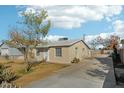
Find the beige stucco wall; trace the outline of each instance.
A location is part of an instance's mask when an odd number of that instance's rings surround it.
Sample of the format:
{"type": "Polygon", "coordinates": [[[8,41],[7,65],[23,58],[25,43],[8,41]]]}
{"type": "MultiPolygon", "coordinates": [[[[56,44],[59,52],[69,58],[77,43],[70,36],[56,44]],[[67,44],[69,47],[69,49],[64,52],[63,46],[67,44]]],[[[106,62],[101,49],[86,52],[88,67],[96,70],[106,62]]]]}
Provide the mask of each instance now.
{"type": "Polygon", "coordinates": [[[11,56],[8,58],[12,59],[16,60],[14,59],[23,60],[24,60],[24,56],[23,55],[21,56],[11,56]]]}
{"type": "Polygon", "coordinates": [[[81,60],[84,58],[88,57],[92,56],[91,55],[90,51],[86,45],[83,45],[85,44],[81,41],[77,43],[76,43],[73,45],[69,47],[69,60],[72,61],[74,57],[79,58],[81,60]],[[76,48],[77,48],[77,49],[76,50],[76,48]]]}
{"type": "Polygon", "coordinates": [[[38,61],[42,61],[44,58],[44,49],[42,48],[38,48],[40,49],[35,49],[34,51],[35,55],[35,59],[38,61]],[[37,55],[37,51],[39,51],[39,55],[37,55]]]}
{"type": "Polygon", "coordinates": [[[61,63],[71,63],[71,62],[75,56],[76,57],[79,58],[81,61],[83,58],[90,57],[91,56],[91,52],[90,51],[87,47],[88,46],[84,45],[85,44],[81,41],[77,43],[76,43],[71,46],[67,47],[54,47],[49,49],[49,60],[50,62],[61,63]],[[62,57],[56,57],[56,53],[55,48],[62,48],[62,57]],[[77,48],[77,54],[75,49],[75,48],[77,48]]]}
{"type": "Polygon", "coordinates": [[[69,47],[52,47],[54,48],[49,48],[49,61],[55,63],[69,63],[69,47]],[[60,57],[56,56],[56,48],[62,48],[62,56],[60,57]]]}
{"type": "Polygon", "coordinates": [[[0,50],[1,54],[1,56],[4,56],[9,54],[9,52],[7,48],[6,49],[2,49],[0,50]]]}
{"type": "MultiPolygon", "coordinates": [[[[71,62],[75,56],[76,57],[79,58],[81,61],[83,58],[90,57],[91,56],[91,52],[90,51],[85,44],[81,41],[79,42],[78,42],[68,47],[64,46],[60,47],[62,46],[58,47],[60,46],[54,47],[50,47],[48,50],[48,61],[47,59],[48,62],[57,63],[71,63],[71,62]],[[56,55],[56,48],[62,48],[62,56],[61,57],[57,56],[56,55]],[[77,48],[77,54],[75,49],[75,48],[77,48]]],[[[44,56],[43,53],[44,50],[40,49],[40,54],[38,57],[35,53],[36,58],[38,61],[42,60],[44,56]]],[[[35,52],[36,54],[36,49],[35,52]]]]}

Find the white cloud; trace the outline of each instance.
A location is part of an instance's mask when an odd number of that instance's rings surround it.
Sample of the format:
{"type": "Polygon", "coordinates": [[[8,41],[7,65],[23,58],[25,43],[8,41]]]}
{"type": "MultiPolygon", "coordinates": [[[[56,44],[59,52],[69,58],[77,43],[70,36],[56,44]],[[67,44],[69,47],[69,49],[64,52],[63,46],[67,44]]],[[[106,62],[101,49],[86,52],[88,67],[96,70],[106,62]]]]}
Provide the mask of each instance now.
{"type": "Polygon", "coordinates": [[[93,35],[88,35],[85,37],[85,41],[88,42],[89,42],[96,38],[100,36],[103,40],[104,39],[108,38],[112,35],[114,34],[112,33],[99,33],[101,34],[93,35]]]}
{"type": "MultiPolygon", "coordinates": [[[[93,5],[87,6],[69,6],[71,5],[66,6],[60,5],[62,6],[28,6],[26,9],[27,13],[30,10],[32,10],[34,13],[40,9],[43,8],[47,10],[49,16],[49,20],[50,18],[52,22],[52,27],[57,28],[62,28],[67,29],[78,28],[82,26],[82,24],[83,24],[89,21],[100,21],[104,19],[107,21],[112,22],[112,23],[112,26],[114,30],[114,32],[107,33],[103,33],[95,35],[90,35],[86,36],[86,40],[87,42],[92,40],[97,37],[100,36],[103,38],[106,38],[113,34],[116,35],[121,36],[119,37],[124,38],[124,21],[120,20],[116,20],[117,19],[117,14],[118,16],[122,11],[122,6],[91,6],[93,5]],[[115,21],[113,22],[111,21],[114,21],[111,19],[114,19],[115,21]]],[[[65,36],[52,35],[50,35],[45,38],[49,40],[53,40],[55,41],[59,39],[57,38],[63,37],[65,36]]]]}
{"type": "Polygon", "coordinates": [[[113,22],[113,26],[116,32],[120,32],[124,31],[124,21],[118,20],[117,20],[113,22]]]}
{"type": "Polygon", "coordinates": [[[45,37],[44,40],[51,41],[58,41],[60,37],[61,38],[66,37],[66,36],[54,35],[49,35],[45,37]]]}
{"type": "MultiPolygon", "coordinates": [[[[34,14],[36,13],[36,10],[34,8],[30,7],[26,8],[27,9],[23,12],[27,13],[31,13],[30,12],[34,14]]],[[[19,11],[18,14],[21,18],[22,16],[23,11],[19,11]]],[[[23,7],[21,6],[20,6],[21,9],[23,7]]],[[[18,8],[20,7],[19,6],[17,7],[18,8]]]]}
{"type": "Polygon", "coordinates": [[[114,20],[116,21],[112,22],[112,26],[114,31],[109,33],[102,33],[95,35],[90,35],[86,36],[86,42],[89,42],[99,36],[100,36],[104,39],[110,37],[112,35],[116,35],[120,37],[120,39],[124,39],[124,21],[122,20],[114,20]]]}
{"type": "Polygon", "coordinates": [[[112,34],[119,36],[121,39],[124,39],[124,21],[122,20],[115,20],[112,24],[112,26],[114,30],[115,31],[109,34],[112,34]]]}
{"type": "Polygon", "coordinates": [[[26,13],[33,12],[31,13],[36,13],[35,9],[31,8],[27,8],[25,12],[26,13]]]}
{"type": "Polygon", "coordinates": [[[112,19],[110,18],[116,15],[119,15],[122,11],[122,6],[91,6],[93,5],[87,6],[83,6],[85,5],[79,6],[73,6],[67,5],[69,6],[65,5],[67,6],[60,5],[62,6],[28,6],[26,10],[26,11],[33,10],[33,12],[35,8],[35,11],[41,9],[41,8],[45,8],[48,12],[49,18],[50,18],[52,22],[52,26],[56,28],[66,28],[68,29],[77,28],[81,27],[82,23],[84,23],[88,21],[99,21],[103,19],[105,19],[109,21],[112,19]]]}
{"type": "Polygon", "coordinates": [[[50,18],[52,21],[52,25],[53,27],[66,28],[74,28],[72,27],[79,28],[81,26],[80,22],[82,22],[83,24],[84,20],[80,20],[80,18],[75,18],[66,16],[62,16],[58,17],[50,16],[50,18]]]}

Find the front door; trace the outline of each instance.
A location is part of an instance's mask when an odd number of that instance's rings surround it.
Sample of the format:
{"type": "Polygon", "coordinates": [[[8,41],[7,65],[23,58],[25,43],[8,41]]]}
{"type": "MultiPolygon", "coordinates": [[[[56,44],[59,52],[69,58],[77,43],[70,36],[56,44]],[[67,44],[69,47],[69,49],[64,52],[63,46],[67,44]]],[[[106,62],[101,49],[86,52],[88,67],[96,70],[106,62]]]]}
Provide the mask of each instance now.
{"type": "Polygon", "coordinates": [[[45,60],[48,61],[48,49],[45,49],[43,53],[44,57],[45,60]]]}

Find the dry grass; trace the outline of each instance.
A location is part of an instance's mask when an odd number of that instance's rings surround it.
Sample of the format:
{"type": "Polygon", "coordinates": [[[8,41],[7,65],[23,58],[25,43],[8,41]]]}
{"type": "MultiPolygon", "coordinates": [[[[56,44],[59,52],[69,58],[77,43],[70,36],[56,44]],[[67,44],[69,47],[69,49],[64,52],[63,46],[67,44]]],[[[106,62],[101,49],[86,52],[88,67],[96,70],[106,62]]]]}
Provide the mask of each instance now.
{"type": "Polygon", "coordinates": [[[32,67],[31,71],[27,72],[26,74],[25,69],[26,64],[23,62],[19,60],[15,60],[17,61],[15,62],[12,61],[12,62],[4,60],[1,60],[0,63],[3,63],[7,66],[13,71],[14,71],[19,78],[14,81],[14,84],[15,82],[18,86],[22,86],[22,87],[34,81],[42,79],[48,76],[61,69],[68,66],[69,65],[61,64],[46,63],[41,63],[36,65],[32,67]]]}

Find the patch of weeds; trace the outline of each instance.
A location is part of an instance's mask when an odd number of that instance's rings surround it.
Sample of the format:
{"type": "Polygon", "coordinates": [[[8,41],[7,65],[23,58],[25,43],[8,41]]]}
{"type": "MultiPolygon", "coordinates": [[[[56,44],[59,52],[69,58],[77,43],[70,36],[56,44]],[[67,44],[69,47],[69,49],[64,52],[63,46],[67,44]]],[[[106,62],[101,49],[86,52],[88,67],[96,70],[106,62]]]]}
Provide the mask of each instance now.
{"type": "Polygon", "coordinates": [[[23,75],[31,73],[33,70],[31,68],[27,73],[25,69],[21,69],[23,70],[19,70],[17,73],[22,76],[23,75]]]}
{"type": "Polygon", "coordinates": [[[80,59],[75,57],[71,62],[72,63],[79,63],[80,61],[80,59]]]}
{"type": "Polygon", "coordinates": [[[7,63],[13,63],[15,62],[11,60],[7,63]]]}
{"type": "Polygon", "coordinates": [[[71,65],[64,65],[63,67],[65,67],[63,68],[67,67],[71,65]]]}

